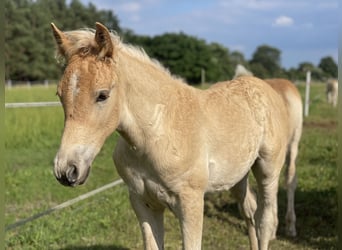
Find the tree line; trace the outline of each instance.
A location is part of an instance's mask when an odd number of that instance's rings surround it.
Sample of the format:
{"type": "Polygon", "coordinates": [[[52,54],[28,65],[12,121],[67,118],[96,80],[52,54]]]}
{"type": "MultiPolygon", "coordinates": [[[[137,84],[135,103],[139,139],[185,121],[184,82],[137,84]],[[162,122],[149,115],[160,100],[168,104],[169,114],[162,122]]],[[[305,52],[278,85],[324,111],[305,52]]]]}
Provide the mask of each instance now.
{"type": "Polygon", "coordinates": [[[201,83],[201,71],[205,70],[205,81],[210,82],[216,82],[233,78],[235,68],[237,64],[242,64],[260,78],[279,77],[285,77],[292,80],[304,80],[307,69],[312,72],[312,77],[318,80],[322,80],[332,77],[337,78],[337,65],[333,58],[329,56],[323,57],[318,65],[307,62],[300,63],[297,68],[284,69],[281,64],[281,51],[277,48],[264,44],[257,47],[250,60],[247,60],[240,51],[232,51],[217,42],[209,43],[202,39],[182,33],[166,33],[152,37],[135,34],[133,30],[122,28],[117,17],[111,10],[100,10],[93,4],[84,5],[78,0],[71,0],[68,4],[67,0],[5,0],[5,78],[13,80],[25,80],[34,81],[48,79],[59,79],[62,69],[56,62],[54,55],[55,44],[49,23],[53,22],[63,30],[69,30],[87,27],[93,27],[96,21],[103,23],[110,29],[115,31],[122,37],[124,42],[140,46],[144,49],[149,56],[158,60],[174,74],[181,77],[191,84],[201,83]]]}

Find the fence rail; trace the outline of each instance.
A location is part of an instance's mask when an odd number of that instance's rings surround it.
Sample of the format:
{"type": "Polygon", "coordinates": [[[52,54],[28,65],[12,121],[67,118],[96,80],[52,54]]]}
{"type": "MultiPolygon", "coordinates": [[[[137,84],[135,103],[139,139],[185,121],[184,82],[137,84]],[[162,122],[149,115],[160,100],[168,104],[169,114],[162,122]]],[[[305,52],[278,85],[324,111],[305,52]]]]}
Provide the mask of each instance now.
{"type": "Polygon", "coordinates": [[[59,106],[62,104],[59,102],[27,102],[23,103],[5,103],[5,108],[21,108],[38,107],[48,107],[55,106],[59,106]]]}
{"type": "Polygon", "coordinates": [[[15,228],[23,225],[27,223],[28,222],[35,220],[41,217],[49,214],[55,211],[57,211],[72,205],[80,201],[88,198],[96,194],[105,190],[116,186],[124,182],[123,181],[122,179],[118,179],[118,180],[91,191],[87,193],[81,195],[73,199],[67,201],[49,209],[40,213],[34,215],[28,218],[20,220],[16,222],[5,227],[5,231],[8,231],[15,228]]]}
{"type": "Polygon", "coordinates": [[[6,88],[10,88],[19,86],[24,87],[26,87],[25,86],[29,88],[32,86],[43,86],[47,87],[51,85],[56,85],[58,82],[58,80],[50,79],[43,80],[37,81],[19,81],[8,79],[6,81],[6,88]]]}

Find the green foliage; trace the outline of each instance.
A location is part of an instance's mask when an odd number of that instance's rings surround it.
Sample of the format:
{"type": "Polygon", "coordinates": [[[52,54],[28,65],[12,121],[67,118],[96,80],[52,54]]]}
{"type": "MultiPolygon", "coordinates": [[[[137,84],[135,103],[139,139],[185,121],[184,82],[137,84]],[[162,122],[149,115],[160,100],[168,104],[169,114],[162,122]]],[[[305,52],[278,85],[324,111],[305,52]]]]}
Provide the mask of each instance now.
{"type": "Polygon", "coordinates": [[[206,45],[204,40],[198,40],[197,38],[189,36],[183,33],[176,34],[168,33],[163,35],[154,37],[150,49],[152,56],[156,58],[166,66],[174,74],[179,75],[184,78],[191,83],[196,83],[200,82],[200,73],[202,68],[206,68],[208,67],[207,63],[210,62],[210,53],[208,48],[206,45]]]}
{"type": "MultiPolygon", "coordinates": [[[[110,158],[118,136],[114,133],[106,142],[93,164],[89,179],[85,184],[76,188],[63,187],[54,179],[52,171],[53,159],[58,149],[63,126],[63,112],[61,107],[6,109],[5,122],[6,135],[5,139],[6,153],[4,170],[5,188],[5,226],[31,216],[117,179],[118,176],[110,158]]],[[[309,115],[304,122],[304,128],[297,161],[297,169],[298,183],[295,207],[297,215],[298,236],[294,239],[285,236],[285,225],[286,193],[283,174],[278,197],[279,207],[279,227],[276,240],[271,242],[270,249],[337,249],[337,229],[336,225],[337,209],[336,189],[337,185],[337,166],[336,162],[337,152],[337,110],[326,103],[324,84],[314,83],[311,87],[311,103],[309,115]]],[[[78,250],[91,249],[97,250],[110,249],[143,249],[142,238],[137,220],[130,206],[126,185],[119,185],[64,209],[30,222],[20,227],[6,232],[5,239],[5,249],[74,249],[78,250]]],[[[239,213],[237,205],[228,192],[206,194],[205,203],[203,238],[203,249],[249,249],[246,226],[239,213]]],[[[55,101],[56,85],[48,88],[40,87],[6,89],[6,102],[43,101],[55,101]]],[[[177,220],[170,212],[166,212],[165,223],[165,249],[177,249],[181,248],[180,228],[177,220]]],[[[300,82],[299,89],[304,97],[304,84],[300,82]]]]}
{"type": "Polygon", "coordinates": [[[19,80],[33,80],[56,79],[60,78],[61,70],[54,57],[55,43],[51,32],[50,23],[53,22],[64,30],[68,30],[77,28],[92,27],[96,21],[104,23],[111,29],[120,30],[116,16],[110,11],[98,11],[94,5],[90,3],[86,7],[78,0],[72,0],[69,5],[63,0],[39,0],[35,1],[29,0],[5,0],[5,20],[6,24],[5,41],[5,59],[6,63],[5,68],[6,79],[19,80]]]}
{"type": "Polygon", "coordinates": [[[322,58],[318,66],[324,73],[325,71],[326,76],[329,77],[337,78],[338,72],[337,65],[333,59],[333,58],[329,56],[327,57],[322,58]]]}
{"type": "Polygon", "coordinates": [[[244,57],[244,56],[241,52],[237,51],[233,51],[230,55],[231,62],[232,62],[234,66],[235,64],[235,66],[239,64],[244,65],[248,64],[248,63],[244,57]]]}
{"type": "Polygon", "coordinates": [[[143,47],[149,56],[158,60],[174,74],[184,78],[189,83],[196,84],[201,82],[201,69],[205,70],[206,76],[206,81],[211,82],[215,82],[221,80],[226,80],[232,78],[234,67],[231,63],[228,49],[217,43],[207,44],[204,40],[182,33],[167,33],[153,37],[153,38],[146,36],[137,36],[131,31],[129,30],[125,32],[124,39],[130,43],[143,47]]]}
{"type": "Polygon", "coordinates": [[[234,73],[235,65],[231,63],[229,50],[218,43],[207,44],[204,40],[182,33],[167,33],[153,37],[153,38],[146,36],[137,36],[130,29],[124,32],[124,39],[130,43],[138,45],[144,48],[147,53],[150,57],[155,58],[159,61],[174,74],[184,78],[189,83],[196,84],[201,82],[201,73],[202,69],[205,70],[205,80],[212,83],[218,81],[231,79],[234,73]]]}
{"type": "Polygon", "coordinates": [[[253,73],[257,76],[261,78],[275,77],[279,75],[281,71],[280,60],[280,55],[281,53],[279,49],[267,45],[263,45],[258,47],[254,53],[250,62],[252,70],[253,73]]]}
{"type": "MultiPolygon", "coordinates": [[[[158,60],[174,74],[180,76],[193,85],[201,82],[201,71],[205,70],[207,82],[211,83],[224,80],[232,79],[237,64],[245,65],[257,76],[262,78],[279,77],[287,77],[293,80],[302,80],[306,78],[301,65],[296,69],[284,70],[281,65],[281,51],[277,48],[265,44],[257,47],[250,61],[246,60],[243,54],[237,51],[232,52],[220,44],[214,42],[209,44],[205,40],[182,33],[167,33],[153,37],[136,35],[132,30],[120,28],[117,16],[110,10],[98,10],[93,3],[84,4],[79,0],[5,0],[5,22],[6,26],[5,39],[5,71],[6,79],[19,80],[32,80],[59,79],[61,72],[61,68],[56,62],[54,56],[55,43],[51,32],[50,23],[53,22],[63,30],[68,30],[88,27],[93,28],[96,21],[101,22],[111,29],[122,35],[126,42],[142,46],[150,56],[158,60]]],[[[331,57],[324,57],[318,67],[312,65],[312,78],[322,80],[327,77],[337,77],[337,71],[336,64],[331,57]]]]}
{"type": "Polygon", "coordinates": [[[224,81],[233,77],[236,64],[233,63],[228,49],[217,43],[212,43],[209,45],[210,53],[210,61],[212,65],[207,71],[207,81],[210,82],[224,81]]]}
{"type": "Polygon", "coordinates": [[[307,71],[310,71],[311,73],[311,77],[316,80],[322,80],[322,70],[311,63],[309,62],[303,62],[299,64],[297,72],[297,79],[301,80],[305,80],[306,79],[306,75],[307,71]]]}

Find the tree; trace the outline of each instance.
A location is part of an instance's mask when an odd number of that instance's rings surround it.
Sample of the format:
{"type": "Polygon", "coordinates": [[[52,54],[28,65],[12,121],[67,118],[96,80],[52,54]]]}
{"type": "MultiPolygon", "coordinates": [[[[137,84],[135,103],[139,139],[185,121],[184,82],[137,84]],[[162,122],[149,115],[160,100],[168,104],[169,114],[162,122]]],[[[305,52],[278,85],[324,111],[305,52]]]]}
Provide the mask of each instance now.
{"type": "Polygon", "coordinates": [[[299,64],[298,69],[298,75],[299,79],[304,80],[306,79],[306,72],[309,71],[311,72],[311,77],[314,79],[318,80],[322,80],[322,70],[310,62],[303,62],[299,64]]]}
{"type": "Polygon", "coordinates": [[[152,46],[152,40],[154,39],[149,36],[141,35],[137,35],[130,29],[124,29],[121,34],[122,39],[124,43],[132,44],[136,46],[142,47],[148,55],[152,56],[152,50],[151,52],[152,46]]]}
{"type": "Polygon", "coordinates": [[[286,78],[291,79],[289,80],[294,81],[298,79],[298,70],[296,68],[292,67],[290,69],[286,71],[286,78]]]}
{"type": "Polygon", "coordinates": [[[324,76],[329,77],[337,78],[338,72],[338,70],[337,65],[332,57],[328,56],[321,59],[319,64],[318,66],[323,72],[324,76]]]}
{"type": "Polygon", "coordinates": [[[34,72],[30,66],[31,60],[33,53],[33,48],[35,48],[35,42],[34,37],[31,33],[32,27],[30,22],[31,18],[30,2],[26,0],[22,0],[18,1],[5,1],[5,20],[6,24],[5,41],[5,60],[6,64],[5,70],[6,74],[6,78],[29,80],[34,72]]]}
{"type": "MultiPolygon", "coordinates": [[[[230,79],[232,78],[237,64],[243,64],[252,71],[254,75],[262,78],[271,77],[305,78],[305,74],[303,70],[308,64],[299,65],[298,71],[292,69],[286,72],[281,68],[280,59],[281,53],[279,49],[266,45],[258,46],[250,61],[245,60],[244,55],[237,51],[230,52],[229,49],[216,42],[208,44],[205,40],[182,33],[168,33],[154,37],[137,35],[129,29],[122,30],[119,25],[119,20],[111,10],[98,10],[94,4],[84,5],[81,0],[5,0],[5,23],[6,29],[4,33],[5,37],[5,73],[6,79],[19,80],[34,80],[55,79],[59,77],[62,69],[55,61],[55,42],[52,35],[50,23],[54,22],[61,30],[70,30],[88,27],[92,28],[97,20],[107,26],[110,30],[114,30],[123,37],[123,41],[143,47],[149,56],[158,60],[166,66],[171,72],[184,78],[190,83],[199,83],[201,79],[201,70],[204,69],[206,73],[206,81],[213,82],[230,79]]],[[[337,77],[337,65],[331,57],[323,57],[317,68],[311,64],[312,77],[319,79],[326,77],[337,77]]]]}
{"type": "Polygon", "coordinates": [[[207,78],[206,80],[210,82],[214,82],[227,80],[232,78],[234,73],[234,67],[232,63],[231,63],[229,50],[221,45],[217,43],[211,43],[209,46],[210,53],[211,57],[211,64],[209,64],[210,68],[207,68],[207,75],[206,73],[207,78]]]}
{"type": "Polygon", "coordinates": [[[6,27],[5,38],[5,73],[6,79],[19,80],[35,80],[54,79],[58,78],[61,72],[60,66],[56,64],[54,56],[55,43],[51,31],[50,23],[53,22],[59,27],[64,30],[68,30],[87,27],[94,27],[96,21],[102,22],[110,29],[121,31],[118,20],[114,14],[110,11],[104,10],[98,11],[94,5],[90,3],[86,7],[78,0],[72,0],[68,6],[65,0],[5,0],[5,23],[6,27]]]}
{"type": "Polygon", "coordinates": [[[205,41],[192,36],[181,33],[166,33],[152,38],[149,45],[146,49],[149,53],[150,56],[158,60],[174,74],[178,75],[183,78],[188,82],[194,84],[200,83],[201,79],[201,70],[204,69],[209,77],[211,77],[211,73],[210,71],[213,67],[214,61],[212,58],[211,52],[209,47],[205,42],[205,41]]]}
{"type": "Polygon", "coordinates": [[[252,70],[253,73],[257,76],[262,78],[279,76],[282,72],[280,64],[280,58],[281,52],[279,49],[266,45],[262,45],[258,47],[254,53],[250,62],[252,70]]]}
{"type": "Polygon", "coordinates": [[[230,55],[230,60],[234,68],[239,64],[244,65],[248,64],[248,63],[245,59],[243,54],[241,52],[237,51],[233,51],[230,55]]]}

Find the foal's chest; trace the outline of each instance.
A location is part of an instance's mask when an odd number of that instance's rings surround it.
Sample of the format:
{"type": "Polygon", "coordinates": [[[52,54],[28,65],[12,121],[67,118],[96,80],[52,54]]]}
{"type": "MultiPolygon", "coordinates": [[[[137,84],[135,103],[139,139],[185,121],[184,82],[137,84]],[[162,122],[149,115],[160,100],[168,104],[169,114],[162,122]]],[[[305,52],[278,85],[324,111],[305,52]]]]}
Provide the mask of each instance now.
{"type": "Polygon", "coordinates": [[[140,197],[145,203],[149,207],[158,209],[162,207],[167,207],[172,208],[176,198],[175,194],[167,187],[166,183],[164,183],[160,174],[156,173],[155,169],[147,159],[138,155],[135,150],[133,150],[124,142],[120,140],[119,147],[116,148],[114,156],[114,161],[119,174],[123,178],[127,185],[129,189],[129,191],[140,197]]]}

